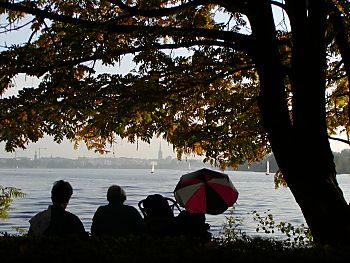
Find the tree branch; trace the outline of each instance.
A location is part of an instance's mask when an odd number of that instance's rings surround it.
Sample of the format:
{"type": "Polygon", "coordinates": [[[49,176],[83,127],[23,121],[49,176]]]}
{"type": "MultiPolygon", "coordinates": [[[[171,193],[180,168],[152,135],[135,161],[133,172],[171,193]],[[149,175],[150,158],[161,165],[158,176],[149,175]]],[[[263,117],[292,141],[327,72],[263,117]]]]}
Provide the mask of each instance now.
{"type": "Polygon", "coordinates": [[[339,138],[328,136],[328,138],[334,140],[342,142],[347,144],[350,145],[350,141],[349,141],[345,139],[339,138]]]}
{"type": "MultiPolygon", "coordinates": [[[[210,40],[198,40],[194,41],[187,41],[178,43],[170,44],[157,44],[157,43],[150,45],[137,47],[123,48],[119,49],[113,53],[109,53],[110,56],[118,57],[123,55],[130,54],[134,54],[143,51],[153,49],[174,49],[195,46],[212,46],[214,45],[223,47],[234,48],[234,45],[226,42],[210,40]]],[[[101,59],[106,55],[102,53],[95,54],[84,57],[78,59],[74,59],[62,61],[58,63],[53,63],[46,66],[40,63],[34,67],[29,67],[25,64],[21,65],[24,67],[17,67],[17,73],[24,73],[32,75],[39,77],[48,72],[54,69],[69,67],[72,67],[78,64],[84,63],[89,61],[93,61],[101,59]]],[[[23,52],[26,52],[25,49],[27,47],[23,47],[23,52]]]]}
{"type": "Polygon", "coordinates": [[[19,4],[13,4],[6,2],[0,2],[0,7],[2,7],[14,11],[18,11],[27,13],[56,21],[81,26],[87,28],[104,31],[112,33],[127,34],[136,34],[139,32],[144,32],[141,34],[157,34],[163,36],[182,36],[186,35],[189,37],[203,37],[211,39],[216,39],[224,41],[234,41],[241,48],[245,50],[250,46],[251,38],[250,36],[234,32],[200,28],[179,28],[173,27],[151,26],[120,25],[118,25],[112,20],[105,22],[99,22],[75,18],[50,12],[36,8],[26,6],[19,4]]]}
{"type": "Polygon", "coordinates": [[[128,5],[123,3],[123,1],[119,0],[110,0],[109,2],[113,3],[120,7],[123,11],[132,15],[148,17],[157,17],[171,15],[178,13],[186,9],[202,5],[219,3],[222,1],[208,0],[198,0],[190,1],[186,3],[176,6],[165,8],[160,8],[162,7],[151,9],[142,9],[136,6],[130,6],[128,5]]]}

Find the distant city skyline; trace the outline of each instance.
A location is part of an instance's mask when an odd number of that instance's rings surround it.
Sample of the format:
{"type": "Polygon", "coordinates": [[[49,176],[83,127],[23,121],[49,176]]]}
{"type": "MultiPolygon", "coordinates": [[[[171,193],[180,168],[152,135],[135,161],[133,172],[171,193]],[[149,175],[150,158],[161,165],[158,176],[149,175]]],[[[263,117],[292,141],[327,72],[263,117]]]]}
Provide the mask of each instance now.
{"type": "MultiPolygon", "coordinates": [[[[80,157],[124,157],[148,159],[157,159],[160,155],[159,148],[161,144],[161,150],[162,158],[168,158],[166,157],[176,158],[176,154],[173,150],[172,145],[168,143],[161,138],[153,138],[150,144],[140,141],[136,144],[132,144],[124,140],[118,140],[117,144],[114,147],[114,154],[113,152],[113,148],[107,148],[111,151],[106,154],[102,154],[96,153],[92,150],[88,151],[84,143],[82,141],[77,150],[74,149],[73,144],[66,140],[65,140],[60,144],[55,143],[51,138],[46,137],[46,138],[40,140],[36,143],[30,143],[26,150],[18,149],[14,152],[6,152],[4,148],[5,143],[0,143],[0,158],[26,157],[33,158],[36,152],[38,157],[63,157],[73,159],[80,157]]],[[[340,152],[344,149],[350,149],[350,147],[344,143],[337,141],[331,140],[331,147],[333,152],[340,152]]],[[[190,158],[199,159],[203,157],[191,155],[190,158]]],[[[186,156],[182,157],[186,159],[186,156]]]]}
{"type": "Polygon", "coordinates": [[[80,157],[126,157],[148,159],[157,159],[159,155],[159,145],[161,145],[162,157],[165,158],[169,157],[176,158],[176,153],[173,151],[172,146],[161,138],[153,138],[150,144],[140,141],[136,144],[132,144],[124,140],[118,140],[118,143],[113,148],[107,147],[109,152],[105,154],[96,153],[92,150],[88,151],[87,148],[82,141],[79,146],[75,151],[73,144],[67,140],[65,140],[60,144],[55,143],[51,138],[45,138],[40,140],[36,143],[30,143],[26,150],[18,149],[14,152],[10,153],[5,151],[5,143],[1,143],[0,158],[23,157],[33,158],[36,152],[38,157],[63,157],[73,159],[80,157]]]}

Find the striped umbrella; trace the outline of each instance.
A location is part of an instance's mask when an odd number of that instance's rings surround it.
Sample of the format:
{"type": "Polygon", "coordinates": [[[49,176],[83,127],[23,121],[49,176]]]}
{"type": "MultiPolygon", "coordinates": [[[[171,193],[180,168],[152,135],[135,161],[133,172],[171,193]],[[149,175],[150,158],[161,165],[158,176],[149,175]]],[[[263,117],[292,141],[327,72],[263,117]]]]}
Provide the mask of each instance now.
{"type": "Polygon", "coordinates": [[[192,213],[205,213],[215,215],[222,213],[235,203],[238,197],[238,192],[229,178],[227,174],[204,168],[187,174],[182,175],[174,190],[174,195],[177,202],[188,211],[192,213]]]}

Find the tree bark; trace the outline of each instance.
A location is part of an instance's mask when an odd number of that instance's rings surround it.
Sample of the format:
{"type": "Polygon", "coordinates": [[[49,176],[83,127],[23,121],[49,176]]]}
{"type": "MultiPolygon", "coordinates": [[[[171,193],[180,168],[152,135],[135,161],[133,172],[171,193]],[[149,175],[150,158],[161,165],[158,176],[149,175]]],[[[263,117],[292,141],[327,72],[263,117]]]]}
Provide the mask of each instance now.
{"type": "Polygon", "coordinates": [[[316,243],[329,244],[348,243],[350,231],[350,214],[349,207],[337,182],[335,166],[331,149],[328,141],[325,114],[325,55],[323,34],[324,5],[324,1],[309,1],[308,11],[301,12],[300,1],[290,1],[298,4],[295,9],[299,11],[290,14],[300,17],[291,17],[291,23],[296,27],[292,29],[293,35],[293,57],[290,80],[291,89],[293,94],[292,104],[287,100],[285,83],[286,79],[277,46],[275,29],[273,21],[272,11],[267,1],[253,1],[254,6],[250,6],[251,16],[248,15],[255,40],[255,51],[252,55],[256,65],[260,80],[260,91],[259,106],[264,126],[268,135],[273,152],[279,167],[296,201],[300,207],[316,243]],[[312,150],[312,154],[307,155],[308,148],[312,150]],[[288,112],[290,105],[292,115],[288,112]]]}

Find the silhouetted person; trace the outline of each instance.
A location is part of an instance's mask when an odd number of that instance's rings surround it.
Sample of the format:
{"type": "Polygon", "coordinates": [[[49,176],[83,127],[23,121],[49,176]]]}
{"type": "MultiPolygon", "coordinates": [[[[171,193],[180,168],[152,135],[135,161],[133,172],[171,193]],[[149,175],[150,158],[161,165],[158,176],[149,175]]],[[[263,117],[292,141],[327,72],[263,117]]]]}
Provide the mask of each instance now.
{"type": "Polygon", "coordinates": [[[203,242],[211,241],[211,235],[209,231],[210,225],[205,222],[206,218],[204,213],[191,213],[185,210],[181,211],[175,200],[163,196],[158,194],[147,195],[147,198],[139,202],[139,207],[144,215],[146,226],[146,233],[151,235],[164,236],[178,236],[180,235],[199,238],[203,242]],[[176,217],[174,214],[174,207],[178,208],[180,212],[176,217]]]}
{"type": "Polygon", "coordinates": [[[29,235],[38,236],[56,236],[77,235],[88,236],[81,221],[77,216],[65,210],[73,193],[73,188],[68,182],[60,180],[55,182],[53,186],[51,191],[51,195],[52,205],[49,205],[48,209],[45,210],[37,214],[29,220],[30,224],[29,235]]]}
{"type": "Polygon", "coordinates": [[[94,236],[104,236],[123,237],[129,235],[140,235],[144,233],[144,221],[141,215],[135,207],[124,204],[126,197],[126,193],[119,185],[113,185],[108,188],[107,194],[107,199],[109,203],[105,205],[98,207],[93,217],[91,229],[91,234],[94,236]]]}
{"type": "Polygon", "coordinates": [[[144,215],[146,226],[146,233],[151,235],[164,236],[172,236],[177,234],[176,224],[175,217],[173,211],[166,198],[159,194],[153,194],[147,196],[145,200],[140,201],[139,205],[141,210],[144,215]]]}
{"type": "Polygon", "coordinates": [[[200,238],[201,241],[206,242],[211,240],[211,235],[209,231],[207,231],[211,228],[209,224],[205,222],[206,218],[204,213],[191,213],[185,210],[184,210],[179,213],[179,214],[176,218],[176,219],[178,234],[183,235],[196,237],[200,238]]]}

